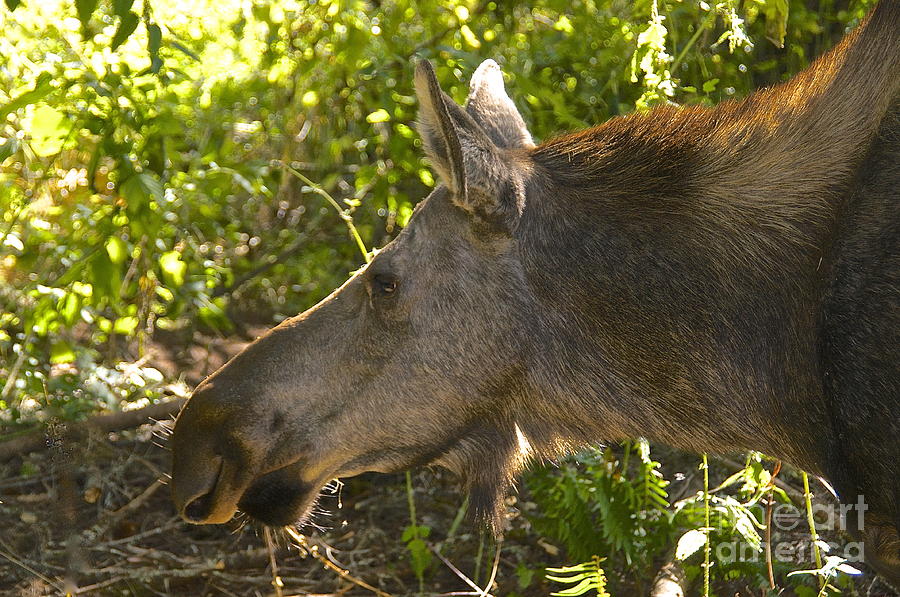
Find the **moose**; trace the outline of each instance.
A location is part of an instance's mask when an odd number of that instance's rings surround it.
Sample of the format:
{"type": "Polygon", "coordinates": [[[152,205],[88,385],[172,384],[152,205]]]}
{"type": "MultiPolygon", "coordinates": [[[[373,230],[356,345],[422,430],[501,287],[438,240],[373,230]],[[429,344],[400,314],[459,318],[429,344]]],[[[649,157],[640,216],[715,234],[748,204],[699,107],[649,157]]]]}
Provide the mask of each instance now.
{"type": "Polygon", "coordinates": [[[900,54],[900,1],[881,0],[859,27],[792,80],[713,107],[659,107],[536,144],[506,90],[499,66],[489,59],[475,71],[464,108],[443,93],[429,61],[415,66],[420,137],[441,183],[417,206],[407,226],[363,268],[315,307],[274,327],[199,385],[177,418],[173,438],[173,499],[184,520],[198,524],[225,523],[238,509],[269,526],[305,521],[323,485],[333,478],[434,464],[456,471],[465,482],[475,509],[489,524],[498,525],[505,493],[529,456],[558,454],[588,444],[640,436],[691,452],[763,451],[827,480],[847,505],[864,499],[867,509],[857,522],[867,561],[889,581],[900,582],[900,54]]]}

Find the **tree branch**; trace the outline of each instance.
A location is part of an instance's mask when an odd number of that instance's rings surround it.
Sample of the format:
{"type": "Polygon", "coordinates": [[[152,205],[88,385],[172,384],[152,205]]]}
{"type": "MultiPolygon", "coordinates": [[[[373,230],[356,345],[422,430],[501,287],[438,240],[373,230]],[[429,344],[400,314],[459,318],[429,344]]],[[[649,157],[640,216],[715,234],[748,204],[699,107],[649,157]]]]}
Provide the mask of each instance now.
{"type": "MultiPolygon", "coordinates": [[[[96,416],[81,422],[66,424],[66,436],[83,434],[92,430],[96,430],[105,433],[134,427],[147,423],[151,419],[160,419],[177,414],[185,402],[186,398],[177,398],[164,402],[156,403],[140,409],[119,412],[96,416]]],[[[38,429],[0,443],[0,461],[4,461],[18,455],[49,449],[52,439],[46,429],[38,429]]]]}

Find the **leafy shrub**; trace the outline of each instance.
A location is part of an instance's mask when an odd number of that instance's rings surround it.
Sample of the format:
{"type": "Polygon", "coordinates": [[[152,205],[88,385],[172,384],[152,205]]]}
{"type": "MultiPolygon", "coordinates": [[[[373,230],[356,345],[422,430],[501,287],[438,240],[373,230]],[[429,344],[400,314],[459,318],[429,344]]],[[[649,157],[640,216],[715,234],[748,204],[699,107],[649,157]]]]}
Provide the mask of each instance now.
{"type": "Polygon", "coordinates": [[[636,442],[626,442],[621,457],[611,448],[586,450],[562,462],[558,469],[548,468],[536,469],[528,474],[526,484],[539,509],[530,517],[535,530],[562,543],[570,559],[581,563],[596,555],[607,556],[613,565],[626,567],[642,578],[654,576],[653,559],[672,544],[673,527],[666,490],[668,483],[659,472],[659,463],[651,460],[648,442],[641,440],[636,442]]]}
{"type": "Polygon", "coordinates": [[[0,359],[3,379],[16,378],[0,398],[9,404],[40,393],[56,366],[95,356],[108,365],[133,357],[131,340],[151,335],[156,328],[227,330],[236,319],[277,320],[313,304],[360,262],[342,224],[307,186],[288,174],[288,165],[299,169],[346,204],[367,246],[382,246],[404,225],[414,204],[435,181],[421,159],[412,125],[416,108],[411,85],[412,57],[433,58],[442,81],[456,101],[464,100],[469,73],[487,56],[503,63],[512,93],[538,139],[662,101],[711,103],[791,75],[836,38],[871,2],[854,2],[852,10],[809,10],[801,0],[751,0],[738,17],[736,2],[672,2],[553,1],[534,7],[493,0],[472,4],[441,0],[415,4],[284,0],[276,3],[196,0],[187,4],[145,1],[8,3],[9,11],[0,11],[0,219],[0,359]]]}

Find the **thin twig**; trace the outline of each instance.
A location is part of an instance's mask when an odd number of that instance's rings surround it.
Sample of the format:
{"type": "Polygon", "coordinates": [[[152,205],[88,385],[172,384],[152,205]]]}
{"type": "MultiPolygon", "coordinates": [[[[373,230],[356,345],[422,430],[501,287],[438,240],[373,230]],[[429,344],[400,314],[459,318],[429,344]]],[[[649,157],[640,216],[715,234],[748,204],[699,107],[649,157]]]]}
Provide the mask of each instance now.
{"type": "Polygon", "coordinates": [[[349,210],[344,209],[325,189],[295,169],[286,164],[281,163],[282,167],[303,182],[314,192],[322,197],[336,210],[338,214],[345,223],[351,235],[363,256],[366,263],[370,262],[371,256],[353,222],[352,216],[350,215],[349,210]]]}
{"type": "Polygon", "coordinates": [[[703,492],[704,506],[705,526],[704,530],[705,534],[704,550],[703,597],[709,597],[710,593],[710,567],[711,545],[710,508],[709,473],[708,457],[705,451],[702,455],[703,481],[703,492]]]}
{"type": "Polygon", "coordinates": [[[127,579],[124,575],[119,577],[116,577],[87,586],[78,588],[71,594],[76,595],[84,594],[93,591],[104,588],[108,586],[113,585],[127,579]]]}
{"type": "Polygon", "coordinates": [[[12,555],[3,550],[0,550],[0,557],[3,557],[44,581],[61,593],[66,593],[60,586],[60,585],[53,581],[12,555]]]}
{"type": "Polygon", "coordinates": [[[766,502],[766,551],[765,551],[768,575],[771,589],[776,591],[776,586],[774,578],[771,541],[772,539],[771,527],[772,523],[774,499],[773,490],[775,486],[776,477],[781,470],[782,465],[780,460],[776,460],[766,491],[768,498],[766,502]]]}
{"type": "Polygon", "coordinates": [[[677,68],[681,63],[687,53],[696,42],[702,34],[715,18],[716,14],[714,9],[710,9],[708,14],[698,27],[696,31],[679,53],[671,65],[670,72],[675,73],[677,68]]]}
{"type": "Polygon", "coordinates": [[[11,370],[9,371],[8,378],[0,394],[0,400],[6,400],[14,387],[20,369],[25,360],[28,355],[26,348],[27,344],[31,341],[32,336],[32,332],[29,332],[20,346],[20,352],[11,370]]]}
{"type": "Polygon", "coordinates": [[[472,588],[476,590],[478,595],[481,593],[481,588],[479,587],[446,558],[434,546],[430,544],[428,546],[435,555],[462,580],[472,588]]]}
{"type": "Polygon", "coordinates": [[[271,530],[268,526],[264,526],[264,535],[269,562],[271,567],[272,581],[271,583],[275,590],[276,597],[283,597],[283,593],[282,589],[283,583],[279,576],[275,554],[274,543],[272,537],[271,530]]]}
{"type": "Polygon", "coordinates": [[[827,579],[821,572],[822,566],[822,561],[818,543],[818,536],[814,519],[809,486],[808,475],[804,470],[801,474],[802,476],[807,517],[815,559],[816,566],[818,571],[816,575],[821,589],[824,589],[827,579]]]}
{"type": "Polygon", "coordinates": [[[91,549],[101,549],[132,542],[166,532],[180,525],[180,517],[175,516],[162,526],[155,527],[143,532],[110,541],[100,544],[91,546],[91,549]]]}
{"type": "Polygon", "coordinates": [[[766,519],[765,540],[765,557],[769,582],[772,590],[776,589],[773,566],[772,551],[772,534],[771,530],[774,499],[770,489],[767,497],[765,515],[766,519]]]}
{"type": "Polygon", "coordinates": [[[498,570],[501,550],[502,548],[502,542],[498,542],[496,547],[494,560],[491,574],[487,583],[480,593],[480,597],[486,597],[490,594],[489,592],[495,581],[498,570]]]}
{"type": "Polygon", "coordinates": [[[118,509],[112,512],[110,515],[113,519],[117,518],[129,512],[137,509],[141,507],[158,489],[164,485],[164,482],[159,479],[157,479],[140,494],[118,509]]]}
{"type": "Polygon", "coordinates": [[[379,597],[392,597],[391,595],[371,585],[360,579],[353,576],[346,570],[342,569],[320,554],[315,546],[308,546],[306,538],[290,527],[283,527],[287,534],[296,541],[298,546],[321,563],[327,568],[335,572],[342,578],[372,592],[379,597]]]}

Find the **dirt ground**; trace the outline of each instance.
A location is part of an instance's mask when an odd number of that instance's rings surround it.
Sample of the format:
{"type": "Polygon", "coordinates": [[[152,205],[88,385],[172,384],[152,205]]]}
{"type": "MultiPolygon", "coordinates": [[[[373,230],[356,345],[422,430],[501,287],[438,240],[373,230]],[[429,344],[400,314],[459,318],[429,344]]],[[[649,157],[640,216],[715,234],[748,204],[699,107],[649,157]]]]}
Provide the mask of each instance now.
{"type": "MultiPolygon", "coordinates": [[[[36,455],[0,466],[0,553],[0,595],[57,595],[61,594],[126,595],[274,595],[273,579],[280,578],[283,595],[373,595],[372,591],[322,565],[325,558],[356,579],[392,595],[417,594],[419,586],[401,535],[409,520],[404,475],[371,475],[349,480],[339,493],[324,496],[321,507],[329,512],[314,521],[322,528],[308,538],[308,548],[315,546],[318,559],[296,546],[297,541],[278,531],[269,552],[263,529],[239,517],[226,526],[192,526],[178,520],[164,482],[168,456],[148,426],[138,431],[92,438],[68,449],[64,456],[36,455]]],[[[427,593],[470,592],[474,591],[450,566],[457,566],[461,574],[483,586],[491,572],[495,542],[482,534],[472,521],[465,518],[452,538],[445,536],[464,499],[449,475],[436,471],[423,471],[413,475],[419,523],[434,529],[427,540],[431,550],[440,548],[427,575],[427,593]],[[473,554],[483,553],[476,572],[473,554]]],[[[497,574],[501,595],[516,589],[516,568],[521,561],[547,562],[549,555],[538,543],[515,540],[528,535],[520,528],[509,533],[501,551],[497,574]]],[[[551,590],[539,580],[526,595],[547,595],[551,590]]]]}
{"type": "MultiPolygon", "coordinates": [[[[176,516],[165,481],[170,459],[153,426],[85,439],[74,445],[17,459],[0,466],[0,596],[76,595],[257,596],[277,595],[273,582],[280,578],[282,595],[357,596],[377,594],[360,582],[393,596],[418,594],[420,588],[401,535],[410,522],[404,475],[368,475],[348,480],[338,493],[326,494],[321,505],[326,512],[314,521],[322,528],[309,534],[307,548],[315,547],[315,556],[296,546],[298,542],[283,532],[275,533],[268,550],[265,530],[241,517],[226,525],[196,526],[185,524],[176,516]]],[[[466,515],[452,536],[447,537],[464,499],[453,476],[438,470],[422,470],[413,475],[418,524],[432,528],[427,540],[433,563],[426,573],[425,593],[452,595],[478,594],[463,578],[485,587],[494,563],[495,543],[466,515]]],[[[544,596],[558,589],[536,573],[526,590],[519,586],[521,568],[566,564],[566,556],[552,542],[535,534],[510,497],[510,525],[501,548],[492,595],[544,596]]],[[[868,575],[858,580],[857,595],[890,596],[895,594],[868,575]]],[[[759,595],[735,582],[724,595],[759,595]]]]}
{"type": "MultiPolygon", "coordinates": [[[[497,557],[496,544],[461,508],[465,498],[451,474],[438,470],[422,470],[412,474],[418,525],[431,527],[426,542],[431,561],[421,587],[402,536],[410,522],[405,475],[365,475],[351,480],[321,501],[323,512],[314,522],[321,528],[307,533],[305,549],[283,531],[269,532],[240,516],[227,525],[192,526],[176,517],[166,481],[170,465],[164,430],[168,421],[115,433],[85,435],[76,441],[56,441],[50,450],[21,456],[0,464],[0,596],[82,595],[247,596],[326,596],[478,595],[494,574],[490,595],[546,596],[563,588],[544,579],[541,567],[573,564],[554,542],[536,534],[518,508],[529,499],[526,491],[509,499],[509,526],[497,557]]],[[[175,351],[173,342],[155,344],[153,363],[168,376],[186,371],[186,381],[192,385],[245,345],[245,340],[210,339],[204,344],[188,343],[175,351]]],[[[896,595],[868,573],[857,581],[855,595],[876,597],[896,595]]],[[[761,593],[738,581],[717,588],[717,595],[747,597],[761,593]]],[[[698,488],[673,482],[670,488],[683,494],[698,488]]],[[[637,582],[631,592],[615,592],[615,597],[639,594],[637,582]]],[[[50,439],[66,435],[50,427],[50,439]]],[[[677,461],[678,456],[666,455],[663,462],[677,461]]],[[[685,458],[695,468],[696,456],[685,458]]]]}

